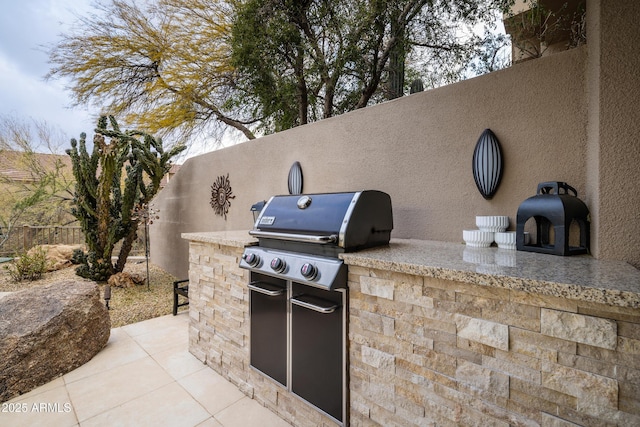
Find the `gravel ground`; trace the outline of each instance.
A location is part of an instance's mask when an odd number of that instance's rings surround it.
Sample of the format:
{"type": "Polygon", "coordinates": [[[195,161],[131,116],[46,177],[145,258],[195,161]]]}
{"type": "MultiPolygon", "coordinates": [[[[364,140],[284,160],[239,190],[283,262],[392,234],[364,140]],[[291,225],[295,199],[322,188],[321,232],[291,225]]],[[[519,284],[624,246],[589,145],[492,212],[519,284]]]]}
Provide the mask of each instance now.
{"type": "MultiPolygon", "coordinates": [[[[136,286],[132,288],[111,288],[110,313],[112,328],[118,327],[172,313],[173,295],[172,291],[173,283],[177,279],[157,266],[149,263],[149,290],[146,284],[136,286]]],[[[88,281],[75,274],[75,266],[44,274],[40,280],[34,281],[13,282],[5,267],[6,263],[0,265],[0,292],[13,292],[32,287],[69,279],[73,280],[88,281]]],[[[144,260],[131,260],[125,267],[124,271],[133,274],[137,274],[146,278],[146,264],[144,260]]],[[[98,283],[103,296],[105,283],[98,283]]],[[[188,307],[180,307],[185,310],[188,307]]]]}

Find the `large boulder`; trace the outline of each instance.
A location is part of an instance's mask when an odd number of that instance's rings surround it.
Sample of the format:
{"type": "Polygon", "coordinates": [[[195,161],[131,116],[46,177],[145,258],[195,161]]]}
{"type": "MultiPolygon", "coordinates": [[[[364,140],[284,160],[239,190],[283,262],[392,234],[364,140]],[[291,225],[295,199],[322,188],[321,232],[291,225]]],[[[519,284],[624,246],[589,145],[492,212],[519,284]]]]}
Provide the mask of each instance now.
{"type": "Polygon", "coordinates": [[[108,312],[100,299],[100,290],[96,283],[68,280],[42,286],[38,286],[8,295],[0,299],[0,403],[39,386],[80,366],[88,361],[106,345],[110,334],[110,320],[108,312]]]}
{"type": "Polygon", "coordinates": [[[73,254],[76,249],[82,249],[82,245],[40,245],[32,248],[26,253],[32,256],[39,250],[44,250],[48,265],[47,270],[50,271],[54,271],[69,267],[73,264],[72,262],[73,254]]]}

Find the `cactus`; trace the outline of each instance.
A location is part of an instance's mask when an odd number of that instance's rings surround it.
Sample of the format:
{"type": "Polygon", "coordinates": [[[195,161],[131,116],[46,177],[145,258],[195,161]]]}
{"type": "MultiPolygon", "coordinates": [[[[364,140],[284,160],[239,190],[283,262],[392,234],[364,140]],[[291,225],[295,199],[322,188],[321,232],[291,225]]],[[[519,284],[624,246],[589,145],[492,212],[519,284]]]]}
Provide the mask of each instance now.
{"type": "Polygon", "coordinates": [[[140,131],[121,131],[117,122],[113,116],[102,116],[98,121],[98,125],[95,130],[93,152],[89,154],[86,148],[86,134],[81,134],[79,144],[75,139],[71,139],[71,148],[66,152],[71,158],[74,176],[76,180],[73,214],[78,220],[85,234],[86,243],[89,250],[86,265],[80,266],[77,270],[78,275],[100,281],[107,280],[110,275],[123,270],[133,242],[137,237],[138,224],[140,219],[133,213],[149,202],[158,191],[162,178],[169,170],[171,165],[170,160],[187,147],[179,145],[168,151],[163,151],[162,140],[140,131]],[[120,240],[124,240],[116,264],[111,262],[114,247],[120,240]],[[122,177],[123,171],[127,174],[123,182],[122,177]]]}

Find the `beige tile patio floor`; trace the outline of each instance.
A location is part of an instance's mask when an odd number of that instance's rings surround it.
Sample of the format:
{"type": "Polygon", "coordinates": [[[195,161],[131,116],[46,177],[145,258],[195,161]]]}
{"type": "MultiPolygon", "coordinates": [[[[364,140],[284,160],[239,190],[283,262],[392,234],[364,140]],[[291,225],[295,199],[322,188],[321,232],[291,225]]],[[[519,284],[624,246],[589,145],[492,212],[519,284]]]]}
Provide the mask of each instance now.
{"type": "Polygon", "coordinates": [[[0,426],[46,426],[50,427],[97,426],[245,427],[291,427],[286,422],[242,393],[232,384],[203,364],[188,352],[188,312],[183,312],[175,316],[165,316],[113,329],[106,347],[85,365],[30,392],[0,405],[0,426]],[[19,408],[27,411],[16,413],[19,408]]]}

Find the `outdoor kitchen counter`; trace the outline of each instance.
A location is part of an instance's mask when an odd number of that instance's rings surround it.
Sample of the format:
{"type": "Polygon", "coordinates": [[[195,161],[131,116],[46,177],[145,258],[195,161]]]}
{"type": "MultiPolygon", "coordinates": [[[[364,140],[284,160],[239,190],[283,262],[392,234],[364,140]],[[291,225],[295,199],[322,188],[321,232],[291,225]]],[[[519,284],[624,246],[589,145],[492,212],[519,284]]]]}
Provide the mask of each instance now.
{"type": "Polygon", "coordinates": [[[235,230],[233,231],[209,232],[181,233],[182,240],[183,239],[195,242],[217,244],[225,246],[241,248],[257,244],[257,240],[249,235],[248,230],[235,230]]]}
{"type": "MultiPolygon", "coordinates": [[[[390,245],[341,255],[347,265],[364,267],[488,286],[598,303],[621,307],[640,308],[640,271],[626,262],[597,260],[588,255],[570,256],[560,256],[519,251],[512,251],[493,248],[472,248],[456,243],[407,239],[392,239],[390,245]]],[[[190,241],[215,244],[240,248],[256,244],[257,240],[250,236],[247,230],[234,231],[183,233],[182,238],[190,241]]]]}
{"type": "Polygon", "coordinates": [[[432,241],[392,239],[389,246],[370,249],[341,255],[347,265],[383,270],[499,288],[516,290],[589,302],[600,303],[619,307],[640,308],[640,271],[626,262],[597,260],[587,255],[567,257],[519,251],[512,251],[493,248],[480,249],[467,247],[463,244],[432,241]]]}
{"type": "MultiPolygon", "coordinates": [[[[623,262],[596,260],[589,256],[558,256],[493,248],[471,249],[460,243],[392,239],[389,245],[340,255],[348,266],[348,309],[349,415],[350,425],[457,425],[461,423],[479,425],[640,425],[638,386],[640,367],[640,271],[623,262]]],[[[257,243],[246,230],[221,232],[186,233],[181,236],[189,242],[189,353],[238,386],[242,391],[292,424],[308,427],[338,424],[276,381],[272,381],[250,365],[251,321],[247,270],[238,266],[245,247],[257,243]]]]}

